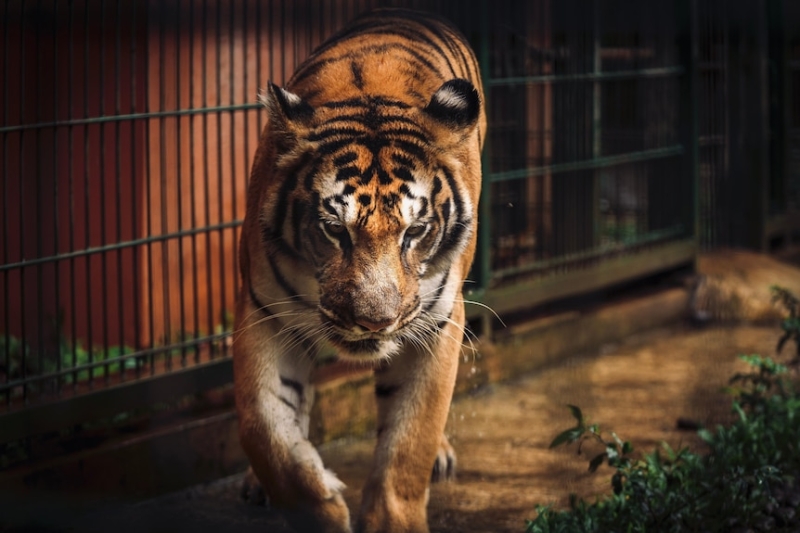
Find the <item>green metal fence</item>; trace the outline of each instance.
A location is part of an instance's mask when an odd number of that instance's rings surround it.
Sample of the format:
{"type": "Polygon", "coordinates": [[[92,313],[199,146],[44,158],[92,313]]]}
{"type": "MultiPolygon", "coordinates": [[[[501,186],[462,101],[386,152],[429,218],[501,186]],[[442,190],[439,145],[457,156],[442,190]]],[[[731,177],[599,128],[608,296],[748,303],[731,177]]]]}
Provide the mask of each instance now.
{"type": "MultiPolygon", "coordinates": [[[[458,24],[476,47],[484,73],[490,133],[485,154],[479,249],[468,295],[503,315],[529,309],[550,301],[602,289],[692,263],[696,254],[697,116],[694,1],[646,3],[629,0],[569,0],[433,2],[330,1],[225,1],[17,0],[4,3],[0,24],[4,52],[0,56],[0,158],[3,164],[0,287],[0,444],[231,383],[229,321],[236,287],[238,229],[243,215],[245,183],[265,113],[253,102],[258,89],[269,80],[281,83],[316,44],[359,12],[377,5],[401,5],[440,12],[458,24]]],[[[491,334],[491,321],[477,305],[469,311],[491,334]]]]}
{"type": "Polygon", "coordinates": [[[595,290],[691,262],[695,252],[693,197],[694,170],[691,162],[690,113],[691,70],[686,67],[691,56],[680,49],[678,35],[689,31],[690,3],[648,4],[597,0],[590,2],[505,2],[490,15],[491,30],[483,42],[491,129],[486,155],[482,237],[480,297],[498,312],[510,312],[551,300],[595,290]]]}

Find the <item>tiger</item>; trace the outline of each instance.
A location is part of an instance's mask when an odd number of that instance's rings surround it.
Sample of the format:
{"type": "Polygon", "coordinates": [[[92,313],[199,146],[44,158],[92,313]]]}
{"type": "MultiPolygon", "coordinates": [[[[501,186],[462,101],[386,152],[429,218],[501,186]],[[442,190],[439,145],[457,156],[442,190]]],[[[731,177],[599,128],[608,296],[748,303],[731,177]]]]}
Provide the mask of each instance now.
{"type": "Polygon", "coordinates": [[[476,248],[478,204],[481,186],[481,153],[486,132],[483,89],[476,56],[459,30],[444,19],[417,11],[384,8],[362,15],[320,45],[299,66],[283,88],[270,82],[258,97],[268,113],[253,160],[240,243],[240,289],[237,295],[233,360],[235,400],[241,446],[272,508],[279,510],[295,530],[321,532],[426,532],[430,481],[453,478],[456,456],[444,433],[465,331],[463,288],[476,248]],[[377,444],[354,523],[342,494],[344,484],[326,467],[308,437],[309,413],[314,397],[308,376],[325,346],[335,348],[340,359],[374,367],[377,414],[377,444]]]}

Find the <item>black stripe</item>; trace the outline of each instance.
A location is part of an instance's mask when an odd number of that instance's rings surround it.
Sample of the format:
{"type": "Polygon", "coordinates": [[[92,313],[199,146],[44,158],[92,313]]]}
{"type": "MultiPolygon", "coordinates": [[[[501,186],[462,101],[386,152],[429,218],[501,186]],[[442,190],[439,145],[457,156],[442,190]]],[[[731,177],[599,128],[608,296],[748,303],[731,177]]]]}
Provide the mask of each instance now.
{"type": "MultiPolygon", "coordinates": [[[[336,197],[331,197],[327,198],[322,201],[322,205],[325,209],[327,211],[332,215],[334,216],[338,216],[339,214],[337,210],[333,207],[332,200],[336,197]]],[[[339,203],[341,203],[341,199],[339,199],[339,203]]]]}
{"type": "Polygon", "coordinates": [[[295,199],[292,206],[292,225],[294,236],[294,248],[299,251],[302,250],[305,237],[302,231],[302,227],[306,208],[305,204],[298,199],[295,199]]]}
{"type": "Polygon", "coordinates": [[[303,396],[304,386],[299,382],[295,380],[281,376],[280,375],[280,380],[281,384],[294,390],[298,395],[301,399],[303,396]]]}
{"type": "Polygon", "coordinates": [[[336,177],[336,181],[345,181],[357,176],[359,176],[361,172],[359,168],[354,166],[348,166],[346,167],[341,167],[337,170],[336,177]]]}
{"type": "Polygon", "coordinates": [[[367,108],[366,113],[352,114],[348,114],[332,117],[319,125],[317,129],[324,128],[333,125],[342,123],[347,124],[354,122],[364,126],[372,130],[377,129],[380,125],[393,119],[394,117],[390,115],[380,115],[372,108],[367,108]]]}
{"type": "Polygon", "coordinates": [[[418,140],[426,144],[431,144],[430,138],[426,134],[419,130],[415,130],[410,128],[400,127],[396,127],[389,129],[384,129],[379,132],[382,134],[392,136],[407,136],[418,140]]]}
{"type": "Polygon", "coordinates": [[[455,207],[455,212],[452,214],[455,220],[452,224],[448,224],[451,215],[449,201],[445,201],[442,205],[441,211],[445,226],[444,230],[444,234],[437,250],[432,258],[432,261],[437,261],[461,244],[465,233],[472,223],[472,217],[468,214],[464,212],[464,202],[457,188],[457,185],[451,172],[447,168],[442,169],[451,192],[452,201],[455,207]]]}
{"type": "Polygon", "coordinates": [[[266,254],[267,256],[269,265],[273,273],[275,279],[284,291],[288,297],[304,302],[292,285],[286,280],[275,261],[274,257],[270,254],[266,254]]]}
{"type": "Polygon", "coordinates": [[[448,226],[450,219],[450,203],[447,199],[443,204],[441,208],[442,217],[443,225],[446,231],[450,228],[448,226]]]}
{"type": "Polygon", "coordinates": [[[332,154],[336,152],[344,147],[352,145],[353,143],[352,139],[346,138],[340,138],[334,140],[323,143],[318,146],[316,151],[319,156],[324,156],[332,154]]]}
{"type": "Polygon", "coordinates": [[[453,175],[448,169],[443,167],[442,169],[449,187],[450,187],[453,200],[456,206],[456,212],[458,219],[465,208],[460,194],[458,190],[457,184],[453,175]]]}
{"type": "MultiPolygon", "coordinates": [[[[408,39],[415,44],[422,44],[424,49],[424,45],[435,51],[445,63],[453,76],[457,76],[455,70],[446,53],[436,41],[428,36],[425,32],[407,26],[398,30],[383,32],[389,34],[394,34],[408,39]]],[[[414,18],[414,21],[435,35],[438,40],[451,48],[447,42],[447,37],[442,34],[438,25],[434,24],[429,24],[429,21],[421,17],[414,18]]]]}
{"type": "Polygon", "coordinates": [[[274,316],[269,310],[258,298],[254,291],[253,287],[251,285],[249,288],[249,293],[253,304],[259,311],[268,316],[274,316]]]}
{"type": "Polygon", "coordinates": [[[345,100],[326,102],[319,105],[322,107],[335,109],[351,107],[360,108],[368,108],[377,106],[383,108],[390,107],[394,107],[402,109],[407,109],[411,107],[410,105],[400,101],[386,98],[379,96],[370,96],[367,98],[354,98],[345,100]]]}
{"type": "Polygon", "coordinates": [[[353,76],[353,82],[356,87],[360,90],[364,89],[364,84],[363,73],[360,65],[355,61],[351,61],[350,65],[350,69],[353,76]]]}
{"type": "MultiPolygon", "coordinates": [[[[375,35],[379,37],[384,37],[388,35],[396,36],[406,40],[416,46],[419,50],[423,50],[427,52],[431,50],[440,56],[440,59],[444,60],[451,74],[455,76],[455,71],[446,54],[439,44],[424,31],[419,26],[428,30],[436,36],[440,41],[444,41],[440,32],[437,30],[435,25],[430,25],[420,22],[424,19],[416,19],[417,29],[413,25],[401,24],[410,20],[401,20],[399,24],[394,21],[381,25],[372,27],[364,31],[362,35],[375,35]]],[[[439,69],[430,64],[432,70],[439,74],[439,69]]],[[[397,42],[390,44],[399,46],[397,42]]]]}
{"type": "Polygon", "coordinates": [[[297,407],[285,397],[279,395],[278,397],[281,402],[290,407],[293,411],[297,412],[297,407]]]}
{"type": "Polygon", "coordinates": [[[285,241],[280,233],[275,231],[264,224],[261,229],[262,241],[267,249],[271,249],[278,253],[286,256],[292,260],[298,260],[300,257],[299,253],[288,243],[285,241]]]}
{"type": "Polygon", "coordinates": [[[407,169],[414,170],[416,167],[413,160],[405,155],[396,153],[391,153],[391,159],[403,167],[407,167],[407,169]]]}
{"type": "Polygon", "coordinates": [[[413,200],[417,198],[411,191],[406,183],[402,183],[398,189],[399,192],[404,195],[413,200]]]}
{"type": "Polygon", "coordinates": [[[418,145],[406,140],[400,139],[393,139],[392,142],[393,146],[406,152],[414,156],[419,160],[423,162],[427,162],[428,160],[427,154],[424,148],[418,145]]]}
{"type": "MultiPolygon", "coordinates": [[[[434,308],[437,303],[439,303],[439,299],[441,295],[446,287],[446,282],[445,284],[443,279],[439,287],[429,302],[425,304],[424,311],[429,312],[434,308]]],[[[443,276],[444,279],[447,272],[443,276]]]]}
{"type": "Polygon", "coordinates": [[[428,210],[428,206],[429,204],[427,198],[423,197],[419,200],[421,200],[421,207],[417,215],[419,218],[423,218],[427,216],[428,210]]]}
{"type": "Polygon", "coordinates": [[[385,385],[375,384],[375,393],[376,397],[381,398],[387,398],[392,396],[398,391],[400,387],[398,386],[385,385]]]}
{"type": "Polygon", "coordinates": [[[318,130],[306,137],[308,141],[313,142],[324,141],[338,136],[361,137],[369,132],[362,130],[349,127],[333,127],[331,128],[326,128],[318,130]]]}
{"type": "Polygon", "coordinates": [[[438,176],[434,176],[434,180],[433,188],[431,194],[431,203],[436,206],[436,197],[442,189],[442,181],[438,176]]]}
{"type": "Polygon", "coordinates": [[[297,163],[287,170],[286,177],[279,190],[278,195],[277,207],[272,218],[271,229],[270,231],[272,239],[281,238],[280,228],[282,228],[285,220],[289,203],[288,198],[300,181],[294,178],[299,174],[300,170],[309,163],[311,156],[309,153],[303,155],[297,163]]]}

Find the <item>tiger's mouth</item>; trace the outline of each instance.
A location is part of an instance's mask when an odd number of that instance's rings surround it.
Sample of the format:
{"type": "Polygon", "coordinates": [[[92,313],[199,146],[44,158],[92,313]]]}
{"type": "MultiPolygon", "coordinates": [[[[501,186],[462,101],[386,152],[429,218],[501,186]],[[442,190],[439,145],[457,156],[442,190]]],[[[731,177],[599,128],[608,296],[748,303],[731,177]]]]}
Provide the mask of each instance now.
{"type": "Polygon", "coordinates": [[[322,317],[323,326],[330,328],[326,336],[329,342],[336,348],[340,358],[360,361],[377,360],[390,356],[396,352],[402,344],[402,339],[406,329],[404,324],[389,332],[371,332],[357,333],[324,315],[322,317]]]}
{"type": "Polygon", "coordinates": [[[332,333],[329,338],[332,343],[338,347],[343,348],[348,352],[353,353],[361,353],[370,354],[379,351],[381,344],[391,339],[378,338],[371,336],[363,339],[351,340],[347,339],[342,335],[338,333],[332,333]]]}

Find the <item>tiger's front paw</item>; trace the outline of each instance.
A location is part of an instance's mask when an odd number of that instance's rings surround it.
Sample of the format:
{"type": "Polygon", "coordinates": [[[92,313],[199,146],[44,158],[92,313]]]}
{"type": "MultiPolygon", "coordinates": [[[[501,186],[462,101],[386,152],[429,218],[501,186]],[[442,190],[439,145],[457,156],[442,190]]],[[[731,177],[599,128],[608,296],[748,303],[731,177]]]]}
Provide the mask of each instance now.
{"type": "Polygon", "coordinates": [[[434,463],[431,476],[431,482],[435,483],[445,481],[451,481],[455,480],[456,468],[456,454],[454,449],[450,444],[447,438],[443,435],[434,463]]]}
{"type": "Polygon", "coordinates": [[[427,498],[416,502],[408,501],[384,494],[377,497],[371,497],[367,495],[369,502],[362,505],[362,509],[356,529],[356,533],[430,533],[427,522],[426,503],[427,498]]]}
{"type": "Polygon", "coordinates": [[[294,530],[300,533],[352,533],[349,515],[349,510],[341,494],[337,493],[327,500],[302,505],[296,509],[286,510],[282,513],[284,517],[294,530]]]}

